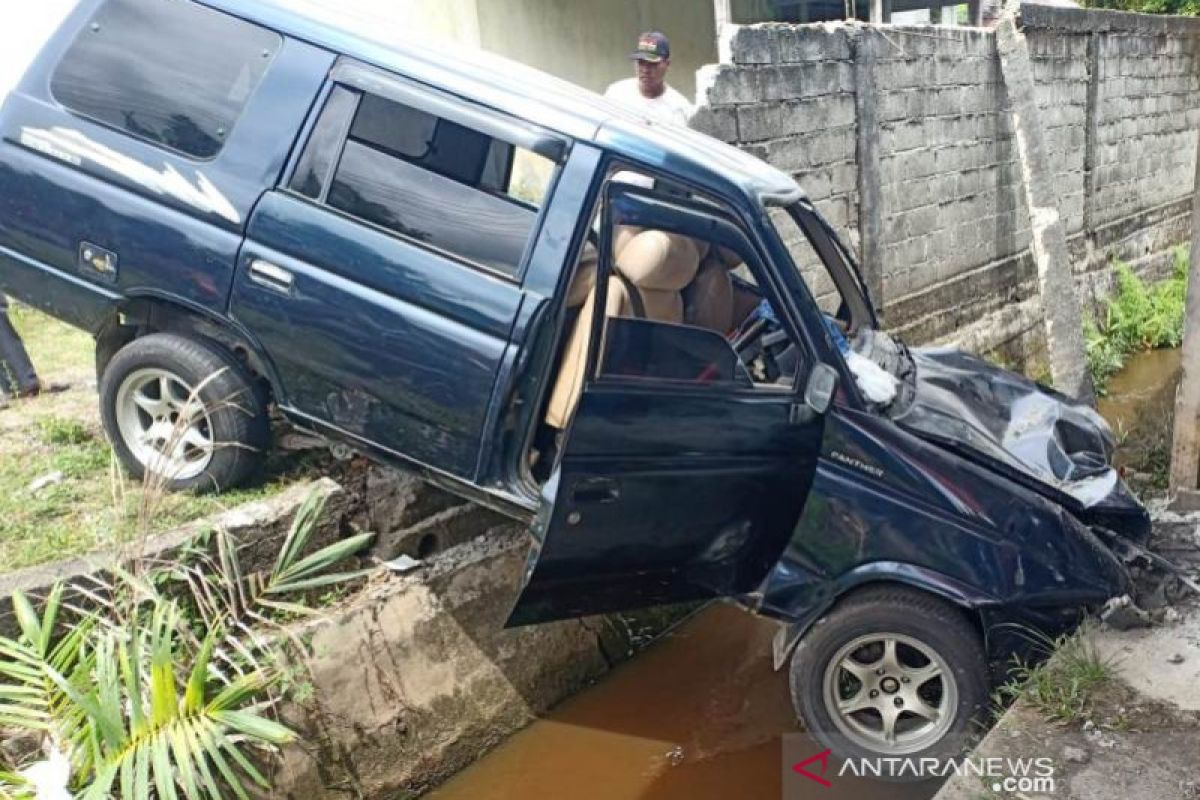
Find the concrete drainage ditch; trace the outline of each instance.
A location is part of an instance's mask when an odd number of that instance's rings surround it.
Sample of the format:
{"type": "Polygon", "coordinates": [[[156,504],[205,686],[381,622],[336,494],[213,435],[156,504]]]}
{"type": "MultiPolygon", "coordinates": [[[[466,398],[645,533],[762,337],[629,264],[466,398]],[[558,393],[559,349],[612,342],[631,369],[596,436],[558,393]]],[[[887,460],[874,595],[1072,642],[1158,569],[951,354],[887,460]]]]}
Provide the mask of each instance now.
{"type": "Polygon", "coordinates": [[[327,477],[135,544],[0,576],[0,631],[14,633],[10,595],[16,589],[37,596],[59,581],[70,583],[134,555],[168,561],[208,528],[224,527],[238,542],[246,569],[270,565],[297,509],[314,490],[327,496],[326,512],[311,547],[321,547],[355,527],[379,531],[370,556],[385,562],[404,554],[422,561],[418,568],[401,576],[381,568],[358,590],[315,618],[291,626],[300,681],[307,683],[304,701],[288,700],[280,711],[285,721],[301,734],[300,742],[285,749],[275,776],[275,796],[292,798],[407,797],[422,794],[472,762],[560,700],[591,683],[685,614],[682,609],[569,621],[506,631],[502,626],[515,598],[527,551],[523,529],[487,511],[462,502],[407,475],[371,466],[345,489],[327,477]]]}

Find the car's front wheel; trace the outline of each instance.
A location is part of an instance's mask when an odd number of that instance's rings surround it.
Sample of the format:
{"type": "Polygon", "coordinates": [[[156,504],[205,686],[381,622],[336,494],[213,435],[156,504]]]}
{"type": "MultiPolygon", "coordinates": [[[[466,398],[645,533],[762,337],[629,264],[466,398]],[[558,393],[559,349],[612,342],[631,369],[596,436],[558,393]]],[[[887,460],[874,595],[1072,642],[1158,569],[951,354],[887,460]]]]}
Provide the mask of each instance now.
{"type": "Polygon", "coordinates": [[[134,478],[143,479],[148,473],[169,490],[214,491],[227,490],[245,481],[260,464],[271,439],[266,405],[251,376],[232,354],[217,346],[174,334],[156,333],[135,340],[119,351],[108,364],[101,379],[99,389],[103,425],[118,458],[134,478]]]}
{"type": "Polygon", "coordinates": [[[974,740],[987,707],[989,680],[981,637],[959,609],[931,595],[901,587],[873,587],[844,598],[805,635],[793,655],[790,679],[793,701],[810,734],[840,758],[856,762],[895,780],[920,780],[923,759],[944,760],[962,755],[974,740]]]}

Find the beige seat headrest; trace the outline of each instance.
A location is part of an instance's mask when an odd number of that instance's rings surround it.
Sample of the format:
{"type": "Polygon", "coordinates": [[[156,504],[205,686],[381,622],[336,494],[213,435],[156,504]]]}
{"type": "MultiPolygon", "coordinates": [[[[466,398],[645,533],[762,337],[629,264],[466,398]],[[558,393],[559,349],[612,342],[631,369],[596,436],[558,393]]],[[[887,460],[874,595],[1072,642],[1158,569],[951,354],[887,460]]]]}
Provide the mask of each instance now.
{"type": "Polygon", "coordinates": [[[640,289],[663,291],[680,291],[693,280],[699,268],[700,254],[696,244],[687,237],[655,230],[648,230],[634,236],[621,250],[617,258],[617,267],[624,276],[640,289]]]}
{"type": "Polygon", "coordinates": [[[614,231],[613,238],[613,253],[619,255],[624,249],[634,238],[646,229],[634,226],[622,225],[617,225],[614,231]]]}

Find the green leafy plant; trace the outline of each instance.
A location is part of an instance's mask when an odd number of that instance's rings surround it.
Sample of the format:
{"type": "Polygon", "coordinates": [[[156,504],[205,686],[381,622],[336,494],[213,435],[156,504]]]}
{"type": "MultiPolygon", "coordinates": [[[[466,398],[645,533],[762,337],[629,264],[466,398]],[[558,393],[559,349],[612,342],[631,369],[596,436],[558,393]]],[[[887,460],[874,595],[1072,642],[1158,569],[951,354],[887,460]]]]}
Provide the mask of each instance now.
{"type": "MultiPolygon", "coordinates": [[[[112,567],[112,578],[54,588],[43,601],[40,615],[22,593],[12,595],[20,636],[0,641],[0,725],[40,733],[45,749],[64,753],[70,761],[71,787],[85,800],[118,796],[128,800],[247,797],[250,786],[270,788],[262,767],[262,755],[295,739],[295,733],[272,718],[279,684],[285,676],[282,629],[277,616],[316,613],[302,601],[306,592],[363,577],[365,571],[329,572],[370,542],[373,534],[359,534],[305,555],[324,507],[324,498],[314,494],[300,508],[270,572],[243,571],[233,539],[223,531],[214,532],[215,555],[196,545],[181,562],[135,562],[130,568],[112,567]]],[[[18,776],[0,776],[0,798],[25,792],[18,776]]]]}
{"type": "Polygon", "coordinates": [[[1100,8],[1154,14],[1169,14],[1195,16],[1200,15],[1200,0],[1084,0],[1082,6],[1090,8],[1100,8]]]}
{"type": "Polygon", "coordinates": [[[1089,372],[1098,391],[1103,392],[1109,378],[1124,366],[1125,358],[1131,353],[1149,349],[1178,347],[1182,342],[1188,267],[1188,248],[1180,247],[1175,250],[1172,277],[1149,288],[1128,265],[1118,261],[1116,265],[1116,289],[1112,297],[1106,301],[1098,320],[1085,320],[1085,340],[1089,372]]]}

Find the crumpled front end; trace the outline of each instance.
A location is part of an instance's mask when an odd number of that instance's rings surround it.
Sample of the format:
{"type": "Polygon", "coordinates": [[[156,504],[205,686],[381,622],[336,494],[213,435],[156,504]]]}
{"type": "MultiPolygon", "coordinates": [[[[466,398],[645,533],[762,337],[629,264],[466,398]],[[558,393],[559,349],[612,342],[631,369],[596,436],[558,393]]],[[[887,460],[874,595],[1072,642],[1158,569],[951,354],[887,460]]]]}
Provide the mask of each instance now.
{"type": "Polygon", "coordinates": [[[915,348],[910,351],[916,371],[914,399],[894,421],[917,434],[949,445],[970,457],[1061,501],[1086,524],[1105,527],[1136,541],[1146,541],[1151,525],[1144,507],[1125,484],[1111,462],[1115,439],[1106,421],[1094,409],[1023,377],[958,350],[939,348],[915,348]]]}

